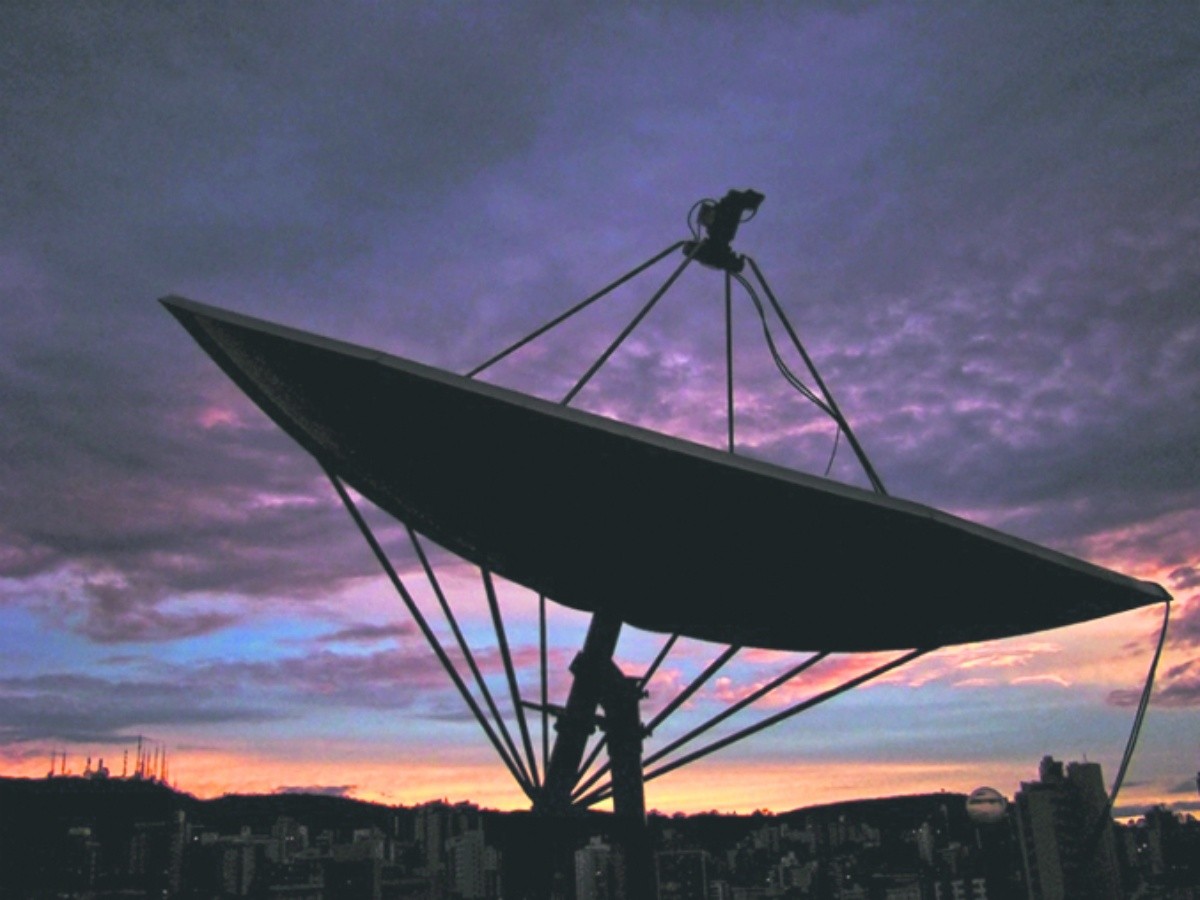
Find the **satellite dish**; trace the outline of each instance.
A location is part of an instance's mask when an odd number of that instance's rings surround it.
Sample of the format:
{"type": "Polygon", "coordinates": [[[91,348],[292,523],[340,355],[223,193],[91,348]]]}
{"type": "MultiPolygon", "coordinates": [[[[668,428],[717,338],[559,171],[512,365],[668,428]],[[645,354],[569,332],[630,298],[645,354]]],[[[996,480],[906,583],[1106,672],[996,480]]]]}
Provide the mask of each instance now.
{"type": "Polygon", "coordinates": [[[610,615],[644,630],[748,647],[795,651],[874,651],[943,646],[1006,637],[1077,623],[1169,599],[1162,589],[936,510],[621,423],[368,349],[173,297],[162,301],[208,353],[257,405],[326,467],[379,507],[463,558],[574,609],[610,615]]]}
{"type": "MultiPolygon", "coordinates": [[[[554,818],[609,800],[624,828],[629,877],[635,896],[653,892],[652,858],[645,830],[644,782],[667,774],[890,672],[941,646],[1025,634],[1171,600],[1163,589],[921,505],[890,497],[753,258],[734,253],[729,242],[764,200],[756,191],[730,191],[723,200],[701,200],[690,240],[677,242],[463,376],[177,297],[162,301],[226,374],[271,418],[317,460],[446,672],[511,774],[547,823],[546,842],[555,841],[554,818]],[[728,453],[566,407],[693,261],[725,273],[728,453]],[[758,312],[773,359],[787,383],[830,417],[855,454],[873,492],[735,455],[731,298],[734,281],[745,290],[758,312]],[[686,258],[558,405],[474,380],[474,376],[680,249],[686,258]],[[426,536],[480,569],[522,745],[510,733],[421,546],[426,536]],[[645,755],[642,743],[744,647],[813,653],[679,737],[645,755]],[[346,485],[402,523],[475,683],[471,689],[364,518],[346,485]],[[837,652],[898,651],[885,661],[693,750],[683,748],[837,652]],[[538,593],[541,703],[522,698],[492,572],[538,593]],[[564,705],[550,703],[547,689],[546,598],[592,615],[564,705]],[[639,706],[647,685],[680,636],[729,645],[643,726],[639,706]],[[635,676],[613,661],[623,625],[669,635],[652,664],[635,676]],[[743,270],[751,272],[816,386],[811,389],[778,354],[760,295],[743,270]],[[527,707],[541,715],[541,770],[526,719],[527,707]],[[609,761],[593,770],[606,745],[609,761]]],[[[1002,819],[1006,804],[998,791],[980,787],[967,802],[974,822],[1002,819]]],[[[1166,632],[1166,618],[1121,772],[1134,746],[1166,632]]],[[[551,893],[548,869],[537,896],[551,893]]]]}
{"type": "Polygon", "coordinates": [[[972,822],[979,825],[990,825],[998,823],[1005,817],[1008,805],[1005,797],[998,791],[990,787],[982,786],[971,792],[966,801],[966,807],[967,813],[972,822]]]}

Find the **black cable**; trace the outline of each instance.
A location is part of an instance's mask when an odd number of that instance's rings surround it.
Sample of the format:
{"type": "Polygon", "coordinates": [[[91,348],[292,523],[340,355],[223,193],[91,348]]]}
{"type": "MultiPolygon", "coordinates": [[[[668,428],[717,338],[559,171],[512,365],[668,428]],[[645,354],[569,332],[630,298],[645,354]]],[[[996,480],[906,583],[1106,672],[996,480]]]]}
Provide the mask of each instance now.
{"type": "Polygon", "coordinates": [[[887,496],[886,488],[856,436],[800,340],[785,312],[779,303],[755,260],[749,256],[743,256],[765,293],[777,317],[787,332],[796,351],[804,361],[810,374],[819,388],[832,416],[840,425],[866,476],[877,493],[887,496]]]}
{"type": "Polygon", "coordinates": [[[724,298],[726,353],[726,399],[727,421],[727,451],[731,454],[735,454],[735,404],[734,363],[731,273],[726,271],[724,281],[724,298]]]}
{"type": "Polygon", "coordinates": [[[1088,849],[1082,858],[1087,859],[1095,852],[1097,843],[1100,839],[1106,824],[1111,821],[1111,815],[1132,759],[1143,724],[1145,715],[1150,705],[1156,673],[1167,635],[1170,615],[1170,598],[1164,604],[1164,618],[1157,644],[1138,704],[1130,734],[1108,799],[1084,845],[1088,849]]]}
{"type": "Polygon", "coordinates": [[[838,424],[831,453],[824,472],[824,477],[828,477],[832,468],[839,446],[842,430],[840,424],[838,424]]]}
{"type": "Polygon", "coordinates": [[[695,202],[688,211],[686,218],[687,225],[694,239],[701,240],[701,234],[697,223],[693,221],[693,217],[697,209],[706,204],[714,204],[717,202],[710,198],[703,198],[695,202]]]}
{"type": "Polygon", "coordinates": [[[761,300],[749,281],[739,274],[733,275],[748,293],[760,318],[764,335],[770,352],[778,370],[787,382],[807,399],[836,421],[829,406],[795,375],[783,359],[773,339],[761,300]]]}
{"type": "Polygon", "coordinates": [[[759,316],[765,338],[776,367],[787,382],[803,396],[827,414],[836,424],[835,436],[829,459],[824,471],[824,477],[829,477],[840,443],[842,425],[832,409],[795,375],[780,354],[771,334],[764,307],[757,293],[747,279],[739,274],[733,275],[747,292],[759,316]]]}

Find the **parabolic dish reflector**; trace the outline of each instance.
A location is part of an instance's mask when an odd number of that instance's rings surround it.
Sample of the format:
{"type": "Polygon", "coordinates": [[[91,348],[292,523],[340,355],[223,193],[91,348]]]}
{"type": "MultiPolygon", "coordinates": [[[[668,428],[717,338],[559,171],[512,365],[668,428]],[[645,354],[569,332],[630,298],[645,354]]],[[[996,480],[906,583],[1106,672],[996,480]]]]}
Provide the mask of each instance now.
{"type": "Polygon", "coordinates": [[[254,402],[321,463],[375,504],[459,556],[577,610],[609,613],[638,628],[715,642],[779,650],[868,651],[934,647],[1006,637],[1077,623],[1170,599],[1160,586],[1131,578],[933,509],[727,453],[469,379],[407,360],[170,296],[162,301],[206,351],[254,402]]]}

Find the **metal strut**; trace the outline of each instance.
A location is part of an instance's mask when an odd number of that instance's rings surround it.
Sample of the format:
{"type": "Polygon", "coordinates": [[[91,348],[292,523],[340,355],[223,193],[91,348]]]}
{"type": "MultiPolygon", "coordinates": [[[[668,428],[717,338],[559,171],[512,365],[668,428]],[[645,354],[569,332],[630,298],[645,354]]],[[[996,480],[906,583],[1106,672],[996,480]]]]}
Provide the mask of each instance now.
{"type": "Polygon", "coordinates": [[[549,747],[549,727],[548,722],[549,708],[548,685],[547,623],[546,612],[546,596],[540,593],[538,606],[539,618],[539,654],[541,717],[542,763],[544,770],[548,762],[550,754],[549,747]]]}
{"type": "Polygon", "coordinates": [[[521,761],[521,756],[476,661],[475,657],[466,641],[434,570],[430,564],[426,553],[415,532],[406,524],[407,533],[429,583],[434,592],[440,607],[455,637],[458,647],[469,667],[510,755],[527,781],[535,783],[521,761]]]}
{"type": "Polygon", "coordinates": [[[536,761],[517,682],[511,654],[490,570],[480,567],[493,622],[509,688],[512,704],[516,715],[535,789],[540,787],[540,780],[536,761]]]}
{"type": "MultiPolygon", "coordinates": [[[[851,679],[836,687],[809,698],[733,734],[709,744],[693,752],[644,774],[643,781],[650,781],[736,743],[869,681],[925,655],[935,648],[914,650],[851,679]]],[[[577,805],[585,807],[594,805],[613,795],[612,786],[605,786],[577,800],[577,805]]]]}
{"type": "Polygon", "coordinates": [[[589,306],[683,246],[685,242],[679,241],[627,272],[611,283],[493,356],[468,372],[466,377],[473,378],[519,349],[589,306]]]}
{"type": "Polygon", "coordinates": [[[571,401],[596,373],[664,295],[693,260],[700,247],[696,246],[689,249],[684,259],[660,288],[642,308],[564,397],[560,404],[568,405],[571,401]]]}
{"type": "Polygon", "coordinates": [[[536,802],[537,794],[528,776],[519,765],[519,757],[510,757],[429,625],[426,619],[360,512],[335,472],[322,464],[326,474],[342,502],[425,638],[485,733],[512,776],[530,800],[536,802]]]}

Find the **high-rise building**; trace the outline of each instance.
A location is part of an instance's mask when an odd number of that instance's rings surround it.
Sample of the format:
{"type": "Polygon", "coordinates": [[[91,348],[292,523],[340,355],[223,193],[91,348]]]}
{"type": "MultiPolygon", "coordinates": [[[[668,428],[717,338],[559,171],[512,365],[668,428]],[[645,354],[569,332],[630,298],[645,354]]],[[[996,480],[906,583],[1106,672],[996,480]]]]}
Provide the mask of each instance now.
{"type": "Polygon", "coordinates": [[[1024,782],[1015,799],[1015,812],[1028,900],[1121,900],[1122,896],[1113,829],[1100,766],[1096,763],[1074,762],[1067,766],[1047,755],[1040,763],[1038,782],[1024,782]]]}
{"type": "Polygon", "coordinates": [[[709,854],[703,850],[669,850],[655,853],[657,887],[659,900],[689,900],[689,898],[706,898],[708,894],[709,870],[709,854]]]}
{"type": "Polygon", "coordinates": [[[308,829],[290,816],[278,816],[271,828],[272,843],[267,847],[267,858],[275,863],[284,864],[288,863],[299,853],[307,849],[308,845],[308,829]]]}
{"type": "Polygon", "coordinates": [[[470,900],[490,900],[500,895],[499,874],[499,852],[486,844],[484,832],[480,829],[468,831],[447,841],[447,855],[451,889],[455,896],[470,900]]]}
{"type": "Polygon", "coordinates": [[[575,864],[576,900],[622,900],[626,897],[624,864],[620,853],[600,838],[592,837],[587,845],[575,852],[575,864]]]}

